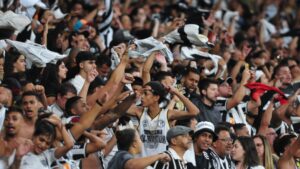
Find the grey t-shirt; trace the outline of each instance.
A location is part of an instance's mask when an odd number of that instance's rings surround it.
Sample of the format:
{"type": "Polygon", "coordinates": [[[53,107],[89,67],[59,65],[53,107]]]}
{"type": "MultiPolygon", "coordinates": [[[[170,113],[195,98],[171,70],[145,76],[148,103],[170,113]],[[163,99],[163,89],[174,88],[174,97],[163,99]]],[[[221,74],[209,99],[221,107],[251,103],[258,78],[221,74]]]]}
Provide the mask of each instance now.
{"type": "Polygon", "coordinates": [[[129,160],[134,158],[131,154],[126,151],[121,150],[117,152],[116,153],[113,158],[109,161],[107,169],[124,169],[125,163],[129,160]]]}
{"type": "Polygon", "coordinates": [[[216,125],[223,120],[222,119],[220,111],[214,105],[212,106],[208,106],[203,103],[200,98],[193,98],[192,101],[195,105],[199,108],[200,112],[196,117],[197,121],[199,122],[203,121],[207,121],[211,122],[215,125],[216,125]]]}

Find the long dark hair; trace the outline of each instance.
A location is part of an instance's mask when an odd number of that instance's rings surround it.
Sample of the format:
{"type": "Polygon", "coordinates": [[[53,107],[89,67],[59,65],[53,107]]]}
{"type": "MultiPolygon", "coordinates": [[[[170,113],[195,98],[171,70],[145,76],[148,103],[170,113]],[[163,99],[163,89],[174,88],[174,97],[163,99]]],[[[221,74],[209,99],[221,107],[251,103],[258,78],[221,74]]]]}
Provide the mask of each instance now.
{"type": "Polygon", "coordinates": [[[240,142],[245,152],[244,159],[244,166],[246,166],[250,167],[259,165],[259,158],[256,149],[255,144],[252,138],[250,137],[245,136],[241,136],[236,139],[237,140],[240,142]]]}
{"type": "Polygon", "coordinates": [[[21,54],[17,50],[13,49],[11,50],[10,51],[6,53],[4,65],[4,78],[6,78],[10,77],[13,73],[14,66],[12,65],[20,58],[21,54]]]}
{"type": "Polygon", "coordinates": [[[59,71],[59,67],[63,62],[64,64],[63,60],[58,60],[56,64],[48,63],[45,69],[44,69],[42,78],[41,83],[45,86],[47,86],[47,83],[51,82],[52,83],[60,84],[59,81],[59,77],[58,75],[59,71]]]}

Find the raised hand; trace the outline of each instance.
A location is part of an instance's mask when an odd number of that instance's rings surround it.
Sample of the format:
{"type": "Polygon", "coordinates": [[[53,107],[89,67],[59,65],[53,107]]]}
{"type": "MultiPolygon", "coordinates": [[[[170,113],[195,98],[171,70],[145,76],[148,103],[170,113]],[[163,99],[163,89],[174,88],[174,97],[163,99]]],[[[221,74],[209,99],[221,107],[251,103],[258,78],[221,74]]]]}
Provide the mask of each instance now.
{"type": "Polygon", "coordinates": [[[165,153],[161,153],[159,158],[159,162],[160,161],[164,163],[168,163],[167,162],[171,161],[171,159],[169,155],[165,153]]]}
{"type": "Polygon", "coordinates": [[[207,19],[206,20],[204,16],[202,16],[202,20],[205,26],[209,27],[213,25],[215,23],[215,19],[213,14],[211,13],[207,19]]]}
{"type": "Polygon", "coordinates": [[[125,74],[122,80],[122,83],[126,84],[130,84],[133,83],[134,79],[133,75],[129,74],[130,73],[125,73],[125,74]]]}
{"type": "Polygon", "coordinates": [[[27,139],[23,142],[18,144],[16,152],[16,158],[19,159],[23,157],[25,155],[32,150],[33,146],[33,142],[31,140],[27,139]]]}

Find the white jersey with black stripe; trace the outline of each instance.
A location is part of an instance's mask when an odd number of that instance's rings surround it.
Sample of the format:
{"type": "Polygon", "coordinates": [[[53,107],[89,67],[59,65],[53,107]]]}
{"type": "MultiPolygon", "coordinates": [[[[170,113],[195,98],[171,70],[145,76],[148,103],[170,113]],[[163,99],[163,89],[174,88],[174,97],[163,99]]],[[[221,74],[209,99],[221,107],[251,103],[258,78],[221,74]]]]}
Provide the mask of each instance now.
{"type": "Polygon", "coordinates": [[[142,140],[144,144],[142,152],[143,157],[156,154],[161,152],[166,151],[167,144],[166,135],[170,127],[169,125],[167,111],[168,113],[168,109],[162,109],[160,113],[155,117],[152,119],[148,114],[148,110],[149,109],[145,108],[141,116],[139,126],[139,132],[142,140]]]}

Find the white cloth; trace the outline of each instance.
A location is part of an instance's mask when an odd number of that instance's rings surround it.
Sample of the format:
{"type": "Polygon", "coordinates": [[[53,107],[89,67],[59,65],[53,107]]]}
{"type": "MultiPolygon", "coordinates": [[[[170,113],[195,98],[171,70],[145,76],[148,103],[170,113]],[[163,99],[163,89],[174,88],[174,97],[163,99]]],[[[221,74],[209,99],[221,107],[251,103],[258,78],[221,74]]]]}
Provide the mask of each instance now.
{"type": "Polygon", "coordinates": [[[202,57],[206,58],[211,59],[214,65],[214,68],[210,70],[209,70],[204,74],[208,75],[211,75],[216,74],[219,68],[218,64],[219,60],[221,60],[222,57],[218,55],[212,54],[205,52],[203,52],[195,48],[186,47],[182,47],[181,50],[181,58],[184,59],[194,59],[196,57],[202,57]]]}
{"type": "Polygon", "coordinates": [[[0,111],[0,132],[2,129],[5,118],[6,112],[6,108],[3,106],[1,106],[0,111]]]}
{"type": "Polygon", "coordinates": [[[159,51],[166,57],[169,62],[172,62],[173,60],[173,55],[169,48],[161,42],[157,40],[152,37],[150,37],[145,39],[139,40],[135,40],[134,42],[137,46],[136,50],[132,51],[134,50],[129,51],[128,55],[131,57],[140,57],[138,56],[146,57],[150,56],[150,54],[154,51],[159,51]]]}
{"type": "Polygon", "coordinates": [[[199,33],[199,29],[200,29],[198,25],[194,24],[185,24],[183,28],[185,35],[180,34],[178,31],[178,30],[182,28],[179,28],[171,32],[164,37],[165,41],[172,44],[177,43],[184,43],[183,39],[180,38],[183,36],[185,36],[188,41],[192,44],[198,46],[206,46],[208,41],[208,39],[206,36],[199,33]]]}
{"type": "Polygon", "coordinates": [[[49,149],[45,151],[38,155],[37,155],[33,153],[32,152],[28,153],[22,157],[20,167],[19,169],[49,169],[51,164],[56,160],[55,155],[54,156],[55,149],[49,149]]]}
{"type": "Polygon", "coordinates": [[[275,26],[271,23],[265,19],[263,19],[259,22],[261,22],[263,31],[264,37],[263,41],[266,42],[267,42],[271,39],[271,35],[276,33],[277,31],[275,26]]]}
{"type": "Polygon", "coordinates": [[[0,13],[0,28],[12,28],[16,30],[17,32],[21,32],[29,23],[30,25],[31,20],[27,17],[23,15],[14,13],[15,12],[9,11],[4,12],[6,13],[0,13]]]}
{"type": "Polygon", "coordinates": [[[64,111],[55,103],[53,104],[49,106],[48,105],[48,110],[53,113],[60,117],[60,118],[64,115],[64,111]]]}
{"type": "MultiPolygon", "coordinates": [[[[57,61],[58,60],[65,58],[67,55],[62,55],[58,53],[48,50],[46,47],[41,45],[27,40],[25,43],[6,39],[6,42],[14,47],[22,54],[26,57],[26,61],[28,61],[33,64],[34,64],[38,67],[45,67],[47,63],[51,63],[55,64],[57,61]]],[[[26,66],[28,67],[26,68],[32,68],[30,67],[26,66]]]]}
{"type": "Polygon", "coordinates": [[[69,81],[76,89],[77,91],[77,95],[79,94],[84,84],[85,80],[82,76],[78,74],[79,75],[77,75],[72,79],[69,81]]]}

